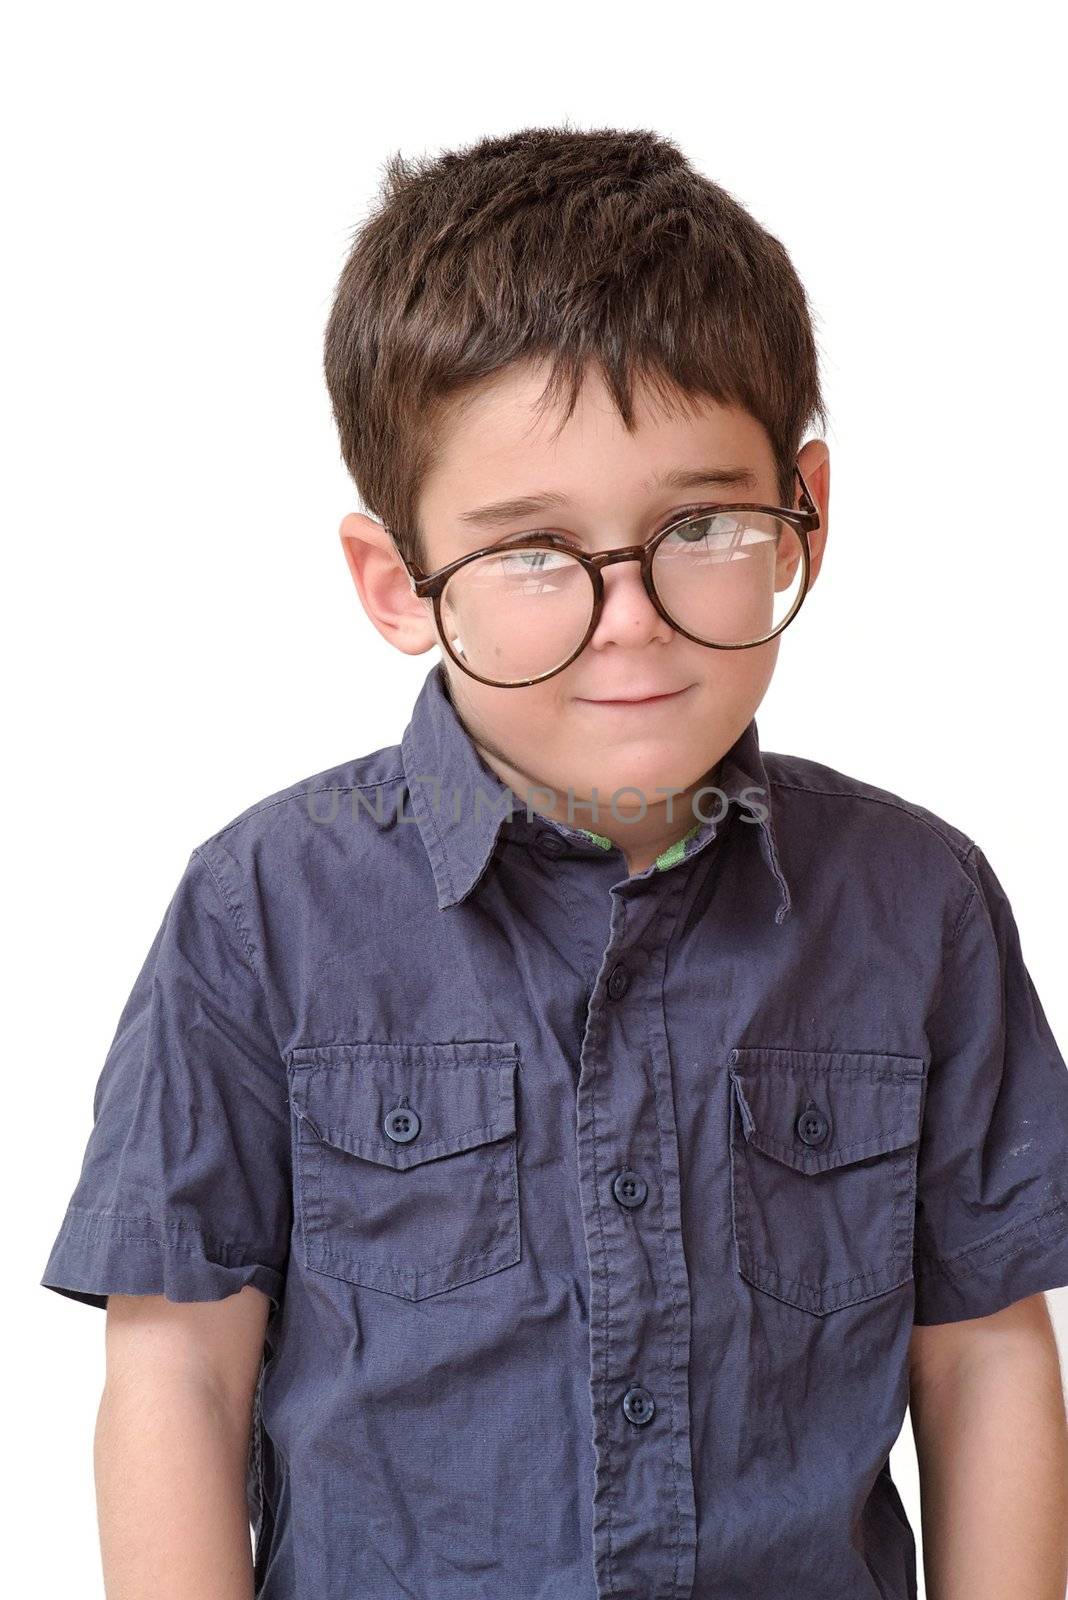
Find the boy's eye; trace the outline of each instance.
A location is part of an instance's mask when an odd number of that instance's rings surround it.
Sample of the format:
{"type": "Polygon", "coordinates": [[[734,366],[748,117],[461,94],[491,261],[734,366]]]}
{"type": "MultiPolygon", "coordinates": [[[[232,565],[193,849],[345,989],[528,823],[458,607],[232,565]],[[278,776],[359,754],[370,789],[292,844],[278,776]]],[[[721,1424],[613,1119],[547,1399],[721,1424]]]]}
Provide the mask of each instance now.
{"type": "Polygon", "coordinates": [[[509,576],[524,576],[550,572],[573,565],[566,560],[564,554],[559,548],[549,549],[510,549],[506,548],[501,552],[497,565],[502,574],[509,576]]]}
{"type": "Polygon", "coordinates": [[[715,535],[720,538],[732,535],[741,525],[737,517],[716,507],[704,507],[688,513],[677,529],[675,535],[682,543],[696,543],[708,538],[713,530],[715,535]]]}

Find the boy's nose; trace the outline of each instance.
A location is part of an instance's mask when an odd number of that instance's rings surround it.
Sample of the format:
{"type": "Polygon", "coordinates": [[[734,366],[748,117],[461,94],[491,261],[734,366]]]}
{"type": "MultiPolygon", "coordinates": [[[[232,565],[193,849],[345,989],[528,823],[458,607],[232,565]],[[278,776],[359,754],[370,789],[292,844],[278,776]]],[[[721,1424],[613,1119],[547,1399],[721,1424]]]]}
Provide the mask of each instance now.
{"type": "Polygon", "coordinates": [[[642,578],[640,561],[636,559],[611,564],[603,569],[604,598],[600,619],[589,643],[595,647],[611,643],[634,645],[659,640],[668,641],[675,631],[656,609],[645,588],[642,578]]]}

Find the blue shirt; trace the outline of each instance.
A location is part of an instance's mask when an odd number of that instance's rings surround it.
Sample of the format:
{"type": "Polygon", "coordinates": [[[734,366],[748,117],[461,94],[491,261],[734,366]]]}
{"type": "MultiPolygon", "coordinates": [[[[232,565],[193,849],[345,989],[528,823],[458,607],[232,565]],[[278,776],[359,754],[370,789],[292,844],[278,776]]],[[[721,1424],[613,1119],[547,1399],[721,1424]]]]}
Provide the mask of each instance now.
{"type": "Polygon", "coordinates": [[[98,1308],[110,1292],[213,1301],[253,1284],[271,1298],[246,1482],[255,1537],[255,1593],[266,1600],[535,1600],[681,1600],[688,1596],[901,1600],[916,1595],[915,1541],[887,1463],[906,1411],[911,1327],[980,1316],[1068,1280],[1068,1074],[1025,966],[1012,910],[980,847],[929,810],[807,758],[761,752],[754,719],[717,768],[727,814],[707,796],[691,834],[635,876],[606,836],[532,814],[483,762],[454,709],[439,661],[428,674],[401,740],[259,801],[193,850],[125,1006],[97,1083],[85,1160],[41,1282],[98,1308]]]}

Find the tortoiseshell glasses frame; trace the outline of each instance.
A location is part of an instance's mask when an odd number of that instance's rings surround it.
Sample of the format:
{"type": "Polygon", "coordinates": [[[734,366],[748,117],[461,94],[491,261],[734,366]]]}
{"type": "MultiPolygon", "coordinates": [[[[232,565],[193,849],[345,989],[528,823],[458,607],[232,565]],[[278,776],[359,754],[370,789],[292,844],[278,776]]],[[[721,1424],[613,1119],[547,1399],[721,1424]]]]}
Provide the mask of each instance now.
{"type": "Polygon", "coordinates": [[[708,648],[728,650],[755,648],[779,635],[796,616],[809,588],[811,565],[809,535],[820,527],[820,515],[798,466],[794,469],[801,486],[800,509],[753,503],[713,504],[681,514],[642,543],[587,554],[557,536],[536,531],[472,551],[428,574],[401,553],[414,595],[432,600],[436,627],[444,650],[462,671],[488,687],[528,687],[564,671],[581,653],[598,626],[604,601],[603,568],[627,560],[640,560],[644,587],[653,607],[670,626],[685,637],[708,648]],[[457,571],[482,558],[502,551],[541,549],[566,553],[583,566],[590,580],[594,597],[591,617],[583,638],[568,658],[545,673],[504,684],[477,673],[451,649],[442,619],[441,600],[446,583],[457,571]],[[803,577],[799,592],[786,615],[772,630],[760,638],[739,643],[710,642],[684,629],[662,604],[653,580],[652,561],[661,543],[687,523],[715,515],[746,511],[760,512],[788,524],[796,531],[802,551],[803,577]]]}

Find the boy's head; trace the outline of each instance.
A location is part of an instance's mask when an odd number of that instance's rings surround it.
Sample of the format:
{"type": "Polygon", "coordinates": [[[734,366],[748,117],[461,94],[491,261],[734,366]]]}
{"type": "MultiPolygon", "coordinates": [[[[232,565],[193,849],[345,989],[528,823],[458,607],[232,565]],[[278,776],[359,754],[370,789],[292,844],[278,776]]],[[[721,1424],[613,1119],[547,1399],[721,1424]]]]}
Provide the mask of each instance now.
{"type": "MultiPolygon", "coordinates": [[[[741,502],[797,508],[799,466],[820,514],[820,530],[809,535],[813,584],[828,530],[829,460],[823,440],[801,441],[813,418],[825,425],[816,349],[804,291],[784,250],[727,193],[690,168],[673,142],[647,132],[565,129],[526,129],[418,164],[391,158],[382,204],[360,230],[343,271],[326,331],[325,370],[345,462],[372,517],[351,513],[340,524],[346,557],[364,607],[382,635],[408,654],[440,644],[431,601],[414,595],[402,555],[424,574],[518,532],[553,532],[589,553],[643,542],[687,510],[741,502]],[[492,503],[550,494],[557,503],[488,522],[467,515],[492,503]],[[714,477],[679,489],[654,479],[711,468],[714,477]]],[[[505,688],[479,682],[442,651],[451,697],[485,761],[522,796],[539,784],[560,798],[536,809],[573,820],[614,837],[636,861],[693,825],[686,792],[700,787],[759,706],[775,666],[779,638],[745,649],[712,649],[683,635],[661,616],[645,591],[637,560],[605,567],[603,610],[588,644],[570,665],[537,683],[505,688]],[[682,690],[659,705],[619,707],[594,702],[682,690]],[[664,789],[683,790],[668,813],[664,789]],[[600,811],[582,808],[597,793],[600,811]]]]}

